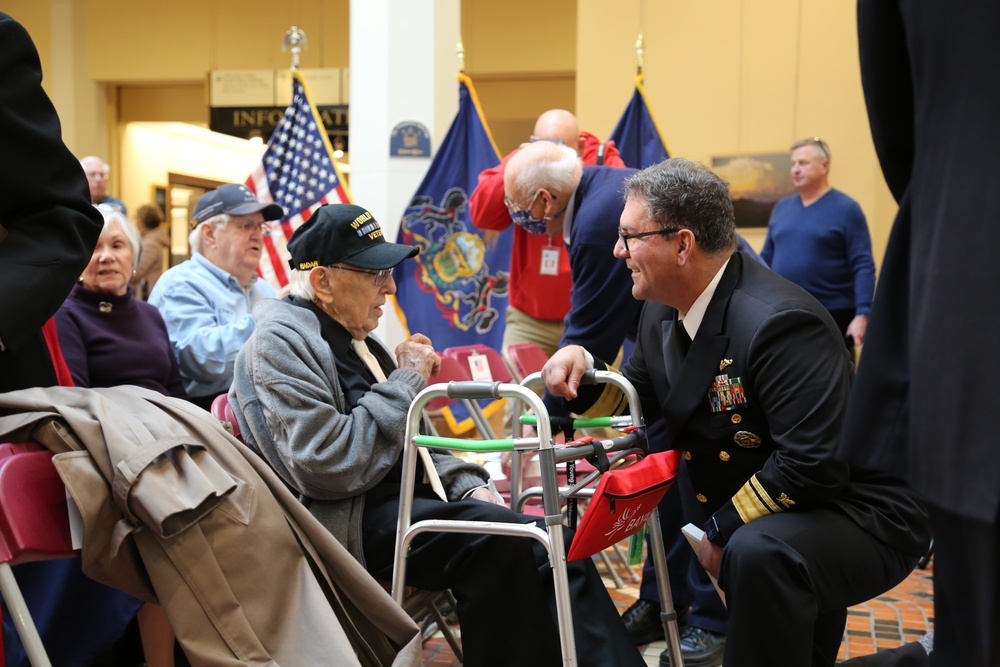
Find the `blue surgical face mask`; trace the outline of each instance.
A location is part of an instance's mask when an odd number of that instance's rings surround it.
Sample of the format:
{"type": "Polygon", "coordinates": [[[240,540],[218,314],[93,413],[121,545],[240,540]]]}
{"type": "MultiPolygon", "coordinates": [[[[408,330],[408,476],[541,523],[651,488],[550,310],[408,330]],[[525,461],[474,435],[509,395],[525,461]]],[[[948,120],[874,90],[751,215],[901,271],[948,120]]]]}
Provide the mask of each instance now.
{"type": "Polygon", "coordinates": [[[528,232],[534,234],[543,234],[547,233],[547,222],[561,216],[563,211],[553,216],[548,216],[541,218],[536,218],[532,217],[531,212],[535,202],[541,191],[542,190],[538,190],[531,196],[529,204],[522,209],[518,206],[526,200],[515,203],[505,196],[505,202],[512,218],[513,222],[521,226],[528,232]]]}
{"type": "Polygon", "coordinates": [[[517,214],[512,214],[512,218],[514,222],[522,227],[528,232],[532,234],[545,234],[547,230],[547,218],[538,219],[531,216],[529,211],[518,211],[517,214]]]}

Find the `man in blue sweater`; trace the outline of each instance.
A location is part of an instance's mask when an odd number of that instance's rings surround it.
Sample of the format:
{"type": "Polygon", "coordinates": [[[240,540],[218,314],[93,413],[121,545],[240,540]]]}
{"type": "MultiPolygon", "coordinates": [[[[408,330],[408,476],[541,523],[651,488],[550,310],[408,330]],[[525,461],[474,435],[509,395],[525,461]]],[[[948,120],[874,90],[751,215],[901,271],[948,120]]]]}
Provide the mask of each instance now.
{"type": "Polygon", "coordinates": [[[798,192],[778,202],[773,211],[761,256],[774,271],[812,294],[830,313],[845,337],[849,350],[863,343],[874,290],[875,273],[869,232],[863,212],[856,201],[829,185],[830,149],[820,138],[810,138],[795,143],[792,147],[791,177],[798,192]]]}

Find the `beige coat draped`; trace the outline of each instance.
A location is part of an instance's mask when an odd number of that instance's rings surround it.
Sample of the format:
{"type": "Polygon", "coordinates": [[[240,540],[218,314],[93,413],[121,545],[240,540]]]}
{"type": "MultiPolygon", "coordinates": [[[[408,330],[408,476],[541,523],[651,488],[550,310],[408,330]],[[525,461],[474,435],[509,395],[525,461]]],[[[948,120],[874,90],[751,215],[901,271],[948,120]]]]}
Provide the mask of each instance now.
{"type": "Polygon", "coordinates": [[[100,389],[51,387],[0,394],[0,441],[36,440],[56,453],[53,462],[83,517],[83,568],[88,576],[141,598],[161,603],[192,665],[216,667],[246,665],[282,667],[421,665],[419,629],[380,586],[287,489],[266,464],[231,435],[210,414],[186,402],[135,387],[100,389]]]}

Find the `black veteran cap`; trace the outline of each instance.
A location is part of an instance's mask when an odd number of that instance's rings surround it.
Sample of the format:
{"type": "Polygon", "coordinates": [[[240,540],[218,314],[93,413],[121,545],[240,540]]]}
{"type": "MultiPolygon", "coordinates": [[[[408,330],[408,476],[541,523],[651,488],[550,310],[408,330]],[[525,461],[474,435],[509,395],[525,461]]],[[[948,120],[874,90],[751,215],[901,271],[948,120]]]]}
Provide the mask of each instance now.
{"type": "Polygon", "coordinates": [[[329,204],[322,206],[302,225],[295,231],[287,244],[291,257],[289,263],[292,269],[303,271],[320,266],[328,266],[342,262],[358,268],[373,269],[387,269],[395,266],[404,260],[418,254],[420,248],[386,241],[380,226],[369,211],[362,207],[351,204],[329,204]]]}
{"type": "Polygon", "coordinates": [[[232,215],[247,215],[261,211],[266,221],[279,220],[284,214],[282,207],[274,203],[261,202],[247,186],[242,184],[226,184],[204,194],[199,200],[195,208],[192,218],[192,228],[212,217],[224,213],[232,215]]]}

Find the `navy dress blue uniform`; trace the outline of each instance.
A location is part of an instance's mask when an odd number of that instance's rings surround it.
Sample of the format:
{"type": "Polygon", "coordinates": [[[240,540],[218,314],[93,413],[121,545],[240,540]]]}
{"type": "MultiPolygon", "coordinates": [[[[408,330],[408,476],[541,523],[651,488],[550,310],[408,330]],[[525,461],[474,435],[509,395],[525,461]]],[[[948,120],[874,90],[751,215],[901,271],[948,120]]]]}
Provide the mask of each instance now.
{"type": "MultiPolygon", "coordinates": [[[[866,472],[834,458],[852,380],[851,361],[831,316],[812,296],[738,252],[729,260],[696,335],[690,343],[678,323],[676,309],[648,301],[641,315],[636,349],[623,371],[640,394],[646,419],[664,418],[670,447],[682,449],[710,538],[724,548],[719,578],[727,596],[729,620],[725,661],[726,667],[833,665],[844,630],[847,607],[873,598],[905,578],[930,541],[926,512],[919,500],[897,480],[885,474],[866,472]]],[[[579,411],[589,402],[595,413],[614,413],[614,390],[606,387],[600,397],[584,393],[570,406],[579,411]]]]}
{"type": "MultiPolygon", "coordinates": [[[[559,348],[569,345],[581,345],[600,358],[614,359],[624,344],[629,352],[633,343],[642,302],[633,298],[631,271],[611,251],[618,239],[619,220],[624,206],[622,183],[638,169],[592,166],[583,168],[580,181],[574,193],[568,245],[572,278],[571,307],[565,319],[565,329],[559,348]]],[[[661,519],[674,604],[679,609],[693,605],[689,623],[719,633],[725,633],[726,612],[712,585],[695,566],[689,546],[679,530],[684,522],[682,490],[687,488],[686,483],[674,485],[661,504],[661,519]]],[[[647,559],[644,569],[640,597],[658,603],[659,595],[651,559],[647,559]]],[[[545,401],[552,414],[566,414],[562,401],[546,394],[545,401]]],[[[661,435],[654,427],[649,434],[654,450],[661,435]]]]}
{"type": "Polygon", "coordinates": [[[999,320],[995,306],[1000,270],[995,251],[1000,241],[1000,199],[995,182],[1000,140],[995,124],[1000,104],[1000,78],[987,74],[1000,67],[996,38],[1000,23],[1000,3],[867,0],[857,3],[861,73],[874,143],[886,181],[899,206],[882,265],[854,395],[845,427],[844,454],[852,461],[897,473],[929,501],[934,535],[935,645],[931,664],[970,667],[1000,665],[1000,473],[992,381],[1000,372],[1000,358],[995,353],[999,320]]]}

